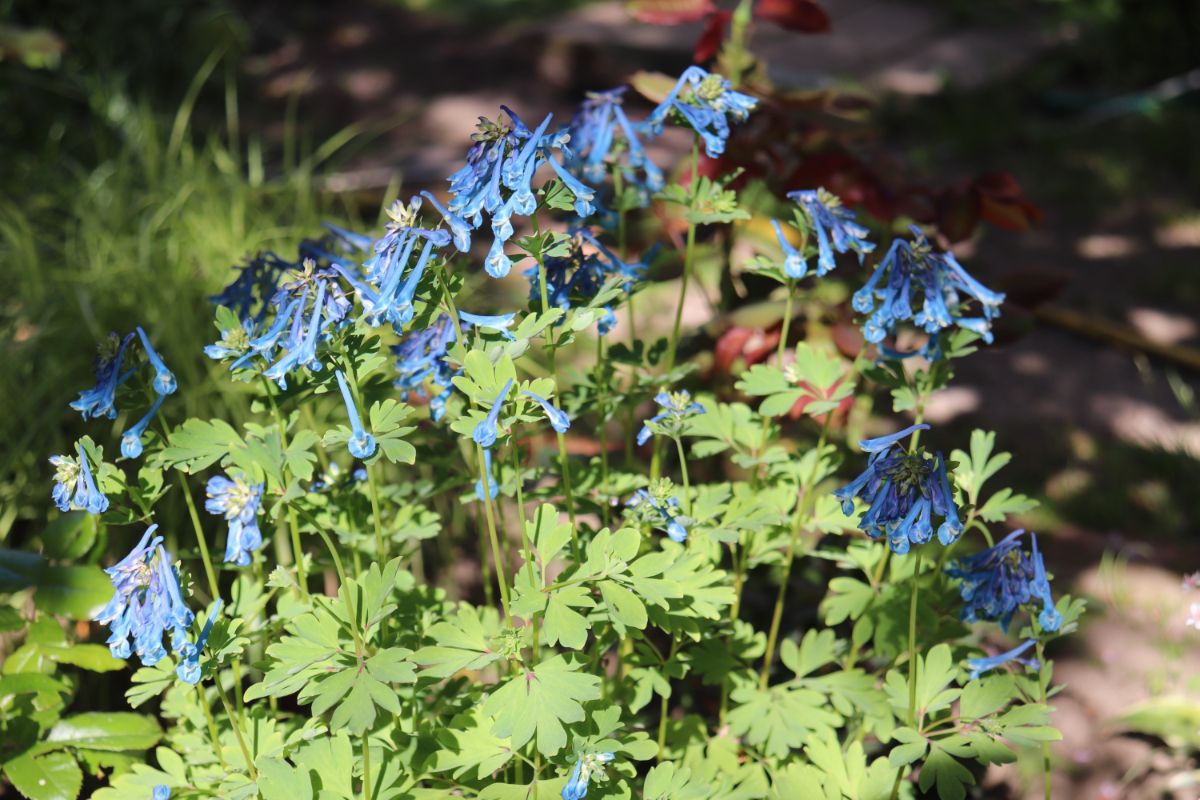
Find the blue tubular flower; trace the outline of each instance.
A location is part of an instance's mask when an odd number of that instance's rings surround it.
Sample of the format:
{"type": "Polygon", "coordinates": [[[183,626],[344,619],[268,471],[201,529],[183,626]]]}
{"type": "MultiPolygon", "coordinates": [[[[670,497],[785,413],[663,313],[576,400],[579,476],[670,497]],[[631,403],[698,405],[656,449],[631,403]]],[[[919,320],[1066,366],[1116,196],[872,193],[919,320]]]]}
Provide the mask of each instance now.
{"type": "Polygon", "coordinates": [[[869,342],[877,343],[896,332],[897,323],[911,318],[914,324],[933,337],[943,329],[956,326],[973,331],[991,343],[991,321],[998,316],[1005,295],[989,290],[969,275],[951,253],[936,253],[919,228],[912,226],[915,241],[896,240],[865,285],[854,294],[852,304],[855,310],[869,316],[864,325],[864,335],[869,342]],[[972,299],[980,304],[982,317],[963,316],[964,308],[972,299]],[[919,290],[922,309],[914,314],[913,307],[919,290]]]}
{"type": "Polygon", "coordinates": [[[250,564],[250,553],[258,550],[262,543],[262,538],[258,523],[264,488],[264,484],[250,485],[241,473],[229,472],[227,476],[213,476],[207,483],[205,508],[210,513],[223,516],[230,523],[224,559],[226,563],[235,563],[241,567],[250,564]]]}
{"type": "Polygon", "coordinates": [[[126,458],[134,459],[140,456],[143,449],[141,438],[149,424],[155,416],[165,399],[165,395],[159,394],[149,410],[138,422],[123,433],[120,448],[122,455],[126,458]]]}
{"type": "Polygon", "coordinates": [[[152,383],[155,392],[163,396],[172,394],[177,390],[177,384],[174,375],[165,365],[151,344],[147,335],[141,326],[137,326],[136,331],[142,342],[146,355],[155,371],[155,377],[152,383]]]}
{"type": "Polygon", "coordinates": [[[595,192],[591,187],[585,185],[568,172],[552,158],[548,160],[552,169],[575,198],[574,207],[577,214],[580,218],[586,218],[595,213],[595,207],[593,203],[595,192]]]}
{"type": "Polygon", "coordinates": [[[669,538],[676,542],[681,543],[686,541],[688,534],[687,528],[676,514],[679,504],[678,498],[672,497],[664,503],[657,500],[650,493],[643,489],[638,489],[627,503],[628,507],[647,507],[653,512],[655,521],[654,527],[667,532],[669,538]]]}
{"type": "Polygon", "coordinates": [[[1030,658],[1021,658],[1023,654],[1036,644],[1035,639],[1029,639],[1016,647],[998,655],[968,659],[967,663],[971,670],[970,675],[971,680],[977,679],[984,673],[1014,661],[1032,669],[1038,669],[1040,665],[1036,659],[1030,658]]]}
{"type": "Polygon", "coordinates": [[[722,154],[730,131],[727,116],[738,122],[745,120],[757,104],[757,99],[734,90],[731,83],[719,75],[709,73],[696,65],[685,70],[666,98],[646,119],[653,133],[660,133],[672,109],[704,140],[707,156],[715,158],[722,154]]]}
{"type": "Polygon", "coordinates": [[[457,215],[447,209],[434,195],[427,191],[422,191],[421,195],[428,200],[441,215],[450,229],[455,247],[459,252],[466,253],[470,248],[471,239],[470,226],[457,215]]]}
{"type": "Polygon", "coordinates": [[[352,433],[348,441],[348,451],[357,458],[366,459],[373,455],[376,449],[376,443],[375,438],[364,430],[348,384],[344,375],[340,369],[335,373],[351,425],[352,433]]]}
{"type": "Polygon", "coordinates": [[[249,318],[245,318],[240,326],[222,332],[221,338],[218,342],[204,346],[203,353],[212,360],[221,361],[229,358],[240,359],[247,354],[250,348],[250,340],[255,328],[255,322],[249,318]]]}
{"type": "Polygon", "coordinates": [[[612,752],[600,752],[581,756],[576,761],[569,779],[562,791],[562,800],[584,800],[587,794],[588,786],[591,776],[596,772],[603,769],[603,765],[614,760],[615,756],[612,752]]]}
{"type": "Polygon", "coordinates": [[[169,554],[162,546],[162,537],[153,535],[158,525],[151,525],[136,546],[124,559],[106,570],[114,588],[114,595],[94,619],[111,628],[107,642],[114,657],[123,659],[135,652],[144,666],[152,666],[167,655],[162,638],[169,633],[172,651],[186,658],[192,646],[186,637],[195,617],[183,601],[178,579],[169,554]]]}
{"type": "Polygon", "coordinates": [[[115,389],[132,374],[132,370],[122,373],[121,368],[126,348],[135,335],[131,333],[120,339],[116,333],[110,333],[107,339],[101,345],[95,361],[96,385],[92,388],[81,392],[78,399],[70,403],[70,407],[80,412],[84,419],[103,417],[111,419],[116,417],[115,398],[115,389]]]}
{"type": "Polygon", "coordinates": [[[160,784],[153,787],[152,800],[169,800],[171,796],[171,791],[170,787],[164,784],[160,784]]]}
{"type": "Polygon", "coordinates": [[[639,446],[643,445],[657,432],[649,426],[653,423],[668,430],[668,435],[677,435],[683,422],[690,417],[705,413],[705,408],[698,403],[691,401],[690,393],[685,390],[672,393],[661,391],[655,397],[655,401],[662,410],[657,414],[647,420],[638,433],[636,440],[639,446]]]}
{"type": "Polygon", "coordinates": [[[311,371],[319,370],[321,366],[316,354],[316,345],[322,333],[322,314],[325,309],[325,299],[328,281],[323,280],[319,283],[307,330],[303,325],[303,317],[299,308],[293,321],[286,354],[263,373],[264,377],[275,381],[282,389],[286,389],[287,376],[296,369],[306,367],[311,371]]]}
{"type": "Polygon", "coordinates": [[[515,319],[515,313],[496,315],[480,315],[459,311],[460,322],[469,327],[494,330],[499,332],[507,339],[514,339],[513,335],[507,331],[515,319]]]}
{"type": "Polygon", "coordinates": [[[854,512],[854,497],[861,497],[870,506],[859,519],[859,526],[871,538],[886,537],[893,552],[904,555],[912,544],[926,544],[933,536],[933,515],[937,514],[945,520],[939,530],[939,540],[946,544],[953,542],[961,531],[954,499],[945,471],[945,460],[941,453],[930,455],[923,451],[909,452],[899,443],[916,431],[929,428],[922,423],[882,437],[860,441],[859,447],[870,454],[866,469],[849,484],[832,493],[841,500],[843,513],[849,516],[854,512]]]}
{"type": "Polygon", "coordinates": [[[1015,530],[995,545],[972,556],[958,560],[946,569],[946,574],[961,579],[960,590],[963,606],[960,617],[964,622],[997,621],[1006,632],[1013,617],[1020,608],[1029,604],[1034,597],[1037,575],[1033,560],[1022,550],[1021,541],[1024,530],[1015,530]]]}
{"type": "Polygon", "coordinates": [[[833,252],[844,253],[852,251],[858,254],[860,263],[865,255],[875,249],[874,243],[867,241],[868,231],[854,221],[855,214],[844,207],[840,198],[824,189],[820,189],[789,192],[788,197],[800,205],[808,222],[816,237],[818,246],[818,276],[823,276],[835,267],[833,252]]]}
{"type": "Polygon", "coordinates": [[[177,675],[183,682],[193,685],[197,684],[201,677],[200,656],[207,642],[216,619],[223,605],[223,601],[218,598],[211,613],[204,625],[200,635],[195,643],[186,642],[180,649],[180,661],[176,668],[177,675]]]}
{"type": "Polygon", "coordinates": [[[81,443],[77,443],[79,474],[75,482],[75,491],[71,501],[71,507],[89,512],[93,514],[101,514],[109,508],[109,501],[99,490],[94,481],[85,451],[81,443]]]}
{"type": "Polygon", "coordinates": [[[1038,616],[1038,621],[1043,630],[1050,632],[1056,632],[1062,624],[1062,616],[1057,610],[1053,601],[1043,559],[1038,549],[1036,534],[1031,535],[1032,543],[1032,560],[1035,571],[1035,579],[1031,588],[1041,599],[1044,607],[1038,616]]]}
{"type": "MultiPolygon", "coordinates": [[[[488,490],[487,495],[493,500],[497,498],[499,491],[499,487],[494,475],[492,460],[492,449],[489,447],[483,450],[484,458],[484,469],[488,477],[488,490]]],[[[485,499],[483,478],[481,477],[475,481],[475,495],[482,503],[485,499]]]]}
{"type": "Polygon", "coordinates": [[[556,407],[546,399],[526,390],[522,394],[531,398],[542,407],[554,430],[559,433],[565,433],[570,427],[571,422],[569,416],[560,409],[556,407]]]}
{"type": "Polygon", "coordinates": [[[447,358],[448,347],[456,340],[456,330],[449,315],[441,314],[428,328],[407,331],[403,336],[399,344],[392,347],[392,353],[398,357],[396,365],[399,376],[395,382],[403,400],[407,400],[411,391],[430,398],[431,414],[435,421],[440,420],[444,413],[446,401],[452,393],[452,378],[461,371],[451,366],[447,358]],[[436,394],[429,393],[425,385],[428,381],[439,388],[436,394]]]}
{"type": "Polygon", "coordinates": [[[510,377],[497,396],[484,420],[478,423],[474,429],[472,435],[473,440],[482,447],[489,448],[493,445],[497,437],[497,425],[498,417],[504,401],[510,391],[513,381],[510,377]]]}
{"type": "Polygon", "coordinates": [[[772,224],[775,230],[778,241],[784,253],[784,272],[790,279],[801,279],[807,274],[807,265],[803,256],[787,239],[778,221],[772,218],[772,224]]]}

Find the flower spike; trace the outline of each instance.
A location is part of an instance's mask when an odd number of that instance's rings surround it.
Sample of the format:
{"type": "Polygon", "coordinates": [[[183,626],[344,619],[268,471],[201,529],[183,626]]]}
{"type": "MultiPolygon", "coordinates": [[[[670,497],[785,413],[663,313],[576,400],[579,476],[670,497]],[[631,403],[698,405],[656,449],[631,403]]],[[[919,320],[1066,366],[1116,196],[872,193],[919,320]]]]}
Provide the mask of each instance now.
{"type": "Polygon", "coordinates": [[[497,425],[498,417],[504,401],[511,388],[513,381],[510,377],[494,401],[485,419],[478,423],[473,431],[472,437],[476,443],[485,448],[490,448],[497,439],[497,425]]]}
{"type": "Polygon", "coordinates": [[[550,422],[553,429],[559,433],[565,433],[570,427],[571,422],[569,416],[560,409],[556,407],[546,399],[526,390],[522,394],[531,398],[542,407],[550,422]]]}

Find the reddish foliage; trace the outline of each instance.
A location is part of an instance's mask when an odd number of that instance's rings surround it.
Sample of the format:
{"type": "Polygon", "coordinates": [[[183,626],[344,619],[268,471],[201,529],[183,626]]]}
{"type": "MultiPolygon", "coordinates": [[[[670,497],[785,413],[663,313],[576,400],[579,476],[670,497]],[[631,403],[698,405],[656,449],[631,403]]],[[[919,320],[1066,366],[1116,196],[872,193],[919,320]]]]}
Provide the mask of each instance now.
{"type": "Polygon", "coordinates": [[[628,0],[626,7],[633,18],[644,23],[662,25],[672,25],[698,21],[717,11],[712,0],[628,0]]]}
{"type": "Polygon", "coordinates": [[[732,17],[732,13],[718,10],[709,15],[706,20],[704,28],[694,47],[693,61],[698,64],[702,64],[714,58],[719,51],[725,36],[726,30],[732,17]]]}
{"type": "Polygon", "coordinates": [[[754,15],[758,18],[772,22],[790,31],[801,33],[822,33],[830,31],[830,20],[824,9],[815,0],[759,0],[754,6],[754,15]]]}
{"type": "Polygon", "coordinates": [[[729,374],[738,358],[743,359],[747,367],[765,360],[777,347],[781,333],[778,327],[769,331],[758,328],[750,328],[734,326],[725,332],[718,340],[714,348],[714,367],[722,373],[729,374]]]}
{"type": "MultiPolygon", "coordinates": [[[[833,417],[829,422],[831,427],[838,428],[844,426],[849,412],[853,405],[855,396],[851,394],[839,401],[837,407],[832,411],[833,417]]],[[[806,407],[816,399],[826,399],[832,396],[843,380],[839,379],[833,385],[823,398],[810,397],[806,396],[799,399],[788,413],[789,417],[794,420],[799,419],[803,414],[806,407]]],[[[814,391],[810,385],[800,381],[799,386],[814,394],[823,394],[814,391]]],[[[824,425],[828,415],[818,415],[813,418],[818,423],[824,425]]]]}

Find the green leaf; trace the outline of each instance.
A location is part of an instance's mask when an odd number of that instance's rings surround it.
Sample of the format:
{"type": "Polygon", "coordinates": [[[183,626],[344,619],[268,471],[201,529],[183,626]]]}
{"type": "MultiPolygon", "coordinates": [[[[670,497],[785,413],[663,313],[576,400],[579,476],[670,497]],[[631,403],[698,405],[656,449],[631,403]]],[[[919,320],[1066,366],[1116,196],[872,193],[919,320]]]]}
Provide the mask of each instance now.
{"type": "Polygon", "coordinates": [[[438,644],[421,648],[412,655],[411,660],[422,667],[421,674],[439,678],[446,678],[462,670],[481,670],[501,657],[493,649],[479,618],[472,609],[464,607],[452,622],[444,622],[433,625],[426,634],[438,644]]]}
{"type": "Polygon", "coordinates": [[[582,721],[586,717],[581,703],[600,698],[600,677],[578,672],[578,666],[557,655],[528,670],[524,670],[492,692],[483,704],[483,712],[494,718],[493,733],[500,738],[511,737],[513,748],[520,749],[536,735],[536,747],[544,756],[553,756],[566,745],[566,731],[562,724],[582,721]]]}
{"type": "Polygon", "coordinates": [[[454,717],[448,726],[437,731],[437,739],[441,747],[433,756],[433,770],[439,772],[451,771],[456,780],[474,768],[476,779],[483,780],[503,767],[514,756],[510,739],[493,735],[491,721],[478,706],[471,713],[454,717]]]}
{"type": "Polygon", "coordinates": [[[82,511],[74,511],[63,514],[48,524],[41,534],[44,555],[54,559],[76,559],[84,556],[96,540],[97,522],[94,516],[82,511]]]}
{"type": "Polygon", "coordinates": [[[839,645],[834,631],[829,629],[820,630],[810,629],[805,635],[799,647],[789,639],[783,642],[780,652],[782,662],[795,673],[797,678],[802,678],[833,662],[839,650],[839,645]]]}
{"type": "Polygon", "coordinates": [[[1010,674],[1001,674],[970,681],[963,689],[960,699],[959,714],[964,721],[975,720],[992,715],[1007,703],[1011,698],[1015,697],[1015,678],[1010,674]]]}
{"type": "Polygon", "coordinates": [[[975,780],[971,772],[946,750],[939,747],[933,749],[923,763],[919,780],[919,786],[922,791],[927,791],[936,783],[939,800],[963,800],[966,795],[966,786],[975,784],[975,780]]]}
{"type": "Polygon", "coordinates": [[[546,595],[547,599],[544,615],[543,634],[546,644],[551,645],[560,642],[565,647],[576,650],[582,649],[586,643],[588,632],[591,626],[587,619],[573,608],[593,608],[595,604],[588,589],[580,584],[554,590],[546,595]]]}
{"type": "Polygon", "coordinates": [[[893,748],[888,756],[889,762],[895,769],[912,763],[924,757],[929,747],[928,741],[916,731],[911,728],[904,727],[895,730],[892,735],[900,744],[893,748]]]}
{"type": "Polygon", "coordinates": [[[10,593],[33,587],[35,591],[34,600],[39,610],[47,614],[67,616],[73,619],[88,619],[107,603],[113,592],[108,576],[97,566],[53,566],[39,554],[0,549],[0,592],[10,593]]]}
{"type": "Polygon", "coordinates": [[[76,800],[82,787],[83,774],[73,756],[64,752],[53,752],[44,755],[36,756],[26,754],[8,761],[4,766],[4,773],[15,789],[30,800],[76,800]]]}
{"type": "Polygon", "coordinates": [[[66,746],[109,751],[146,750],[156,745],[162,739],[162,732],[157,722],[151,717],[125,712],[90,712],[74,715],[60,720],[47,735],[46,741],[66,746]]]}
{"type": "Polygon", "coordinates": [[[219,419],[208,421],[190,418],[174,431],[169,438],[169,444],[160,455],[166,466],[176,467],[188,473],[196,473],[222,460],[234,450],[245,446],[242,438],[235,429],[226,422],[219,419]]]}
{"type": "Polygon", "coordinates": [[[264,800],[312,800],[313,796],[312,780],[308,771],[295,768],[282,759],[273,757],[260,757],[255,761],[258,774],[257,788],[264,800]]]}
{"type": "Polygon", "coordinates": [[[729,727],[735,735],[744,736],[749,743],[762,748],[766,754],[783,758],[792,750],[801,746],[814,731],[819,735],[830,733],[843,721],[841,716],[829,710],[822,694],[813,690],[792,688],[782,684],[763,691],[753,684],[733,690],[731,699],[735,706],[728,716],[729,727]]]}

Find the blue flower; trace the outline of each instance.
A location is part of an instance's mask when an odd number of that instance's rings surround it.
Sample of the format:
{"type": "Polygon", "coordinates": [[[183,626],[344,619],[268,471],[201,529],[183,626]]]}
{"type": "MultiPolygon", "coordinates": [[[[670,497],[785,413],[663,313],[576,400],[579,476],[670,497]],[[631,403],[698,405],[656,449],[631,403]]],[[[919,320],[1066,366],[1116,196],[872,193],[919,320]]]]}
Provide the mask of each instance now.
{"type": "Polygon", "coordinates": [[[127,346],[134,337],[132,333],[120,338],[114,333],[110,333],[104,343],[101,344],[95,363],[96,385],[92,388],[81,392],[78,399],[70,403],[70,407],[80,412],[84,419],[103,417],[111,419],[116,418],[115,397],[116,388],[127,379],[134,370],[121,373],[121,367],[127,346]]]}
{"type": "Polygon", "coordinates": [[[250,341],[255,329],[255,322],[248,317],[243,320],[241,325],[228,330],[222,331],[221,339],[217,342],[205,346],[203,351],[207,357],[217,361],[221,361],[231,358],[240,359],[250,350],[250,341]]]}
{"type": "Polygon", "coordinates": [[[420,195],[429,200],[443,218],[450,230],[456,248],[459,252],[466,253],[470,248],[471,239],[470,228],[465,221],[449,210],[431,193],[427,191],[421,191],[420,195]]]}
{"type": "Polygon", "coordinates": [[[662,172],[647,156],[641,138],[652,133],[645,125],[631,123],[623,109],[623,97],[627,86],[608,91],[589,93],[570,123],[571,153],[566,165],[586,180],[595,183],[603,182],[609,164],[620,170],[625,183],[636,189],[641,205],[648,205],[651,194],[662,190],[664,183],[662,172]]]}
{"type": "Polygon", "coordinates": [[[456,330],[449,315],[442,314],[426,328],[410,330],[402,336],[400,343],[390,348],[397,357],[396,365],[399,376],[394,385],[401,390],[401,399],[407,400],[411,391],[430,398],[431,414],[435,421],[441,419],[445,409],[445,404],[452,393],[452,378],[461,371],[450,364],[447,355],[447,348],[456,340],[456,330]],[[425,383],[430,383],[438,388],[437,394],[429,394],[425,383]]]}
{"type": "Polygon", "coordinates": [[[528,391],[524,391],[522,394],[531,398],[542,407],[554,430],[559,433],[565,433],[570,427],[571,422],[569,416],[560,409],[556,407],[546,399],[528,391]]]}
{"type": "MultiPolygon", "coordinates": [[[[622,277],[624,291],[629,294],[647,269],[645,260],[638,262],[626,262],[617,256],[594,236],[589,229],[582,227],[573,230],[568,252],[564,255],[546,257],[545,264],[547,298],[550,304],[565,311],[578,306],[588,306],[610,278],[622,277]]],[[[541,276],[537,266],[532,266],[524,273],[530,280],[530,304],[540,308],[541,300],[541,276]]],[[[606,305],[602,309],[604,313],[599,326],[601,335],[609,330],[613,321],[612,308],[606,305]]],[[[564,317],[556,324],[562,324],[564,317]]]]}
{"type": "MultiPolygon", "coordinates": [[[[497,481],[495,480],[492,461],[492,449],[490,447],[483,449],[484,469],[488,477],[488,496],[494,500],[498,496],[499,488],[497,481]]],[[[485,498],[483,478],[481,477],[475,481],[475,495],[482,503],[485,498]]]]}
{"type": "Polygon", "coordinates": [[[1038,669],[1040,665],[1036,659],[1030,658],[1020,658],[1024,653],[1036,644],[1035,639],[1029,639],[1016,647],[998,655],[968,659],[967,663],[971,670],[970,675],[971,680],[977,679],[984,673],[1014,661],[1032,669],[1038,669]]]}
{"type": "Polygon", "coordinates": [[[577,215],[581,218],[585,218],[594,214],[596,209],[592,201],[595,199],[595,190],[581,182],[567,171],[555,159],[548,159],[551,168],[575,198],[574,207],[577,215]]]}
{"type": "Polygon", "coordinates": [[[78,458],[60,455],[51,457],[49,461],[55,468],[55,485],[52,491],[52,497],[60,511],[82,510],[99,515],[108,509],[109,501],[96,486],[82,443],[77,443],[78,458]]]}
{"type": "Polygon", "coordinates": [[[142,326],[137,326],[136,331],[141,340],[147,357],[154,369],[155,375],[152,385],[156,393],[160,395],[169,395],[175,392],[177,388],[176,380],[172,372],[168,369],[151,344],[142,326]]]}
{"type": "Polygon", "coordinates": [[[647,509],[653,513],[652,518],[654,527],[667,532],[669,538],[676,542],[681,543],[686,541],[688,534],[687,528],[676,513],[679,506],[678,498],[672,497],[664,502],[660,502],[651,494],[643,489],[638,489],[627,503],[627,507],[647,509]]]}
{"type": "Polygon", "coordinates": [[[603,765],[613,761],[616,756],[611,752],[602,752],[580,756],[576,761],[569,779],[562,791],[562,800],[582,800],[586,797],[589,783],[591,776],[598,771],[603,769],[603,765]]]}
{"type": "Polygon", "coordinates": [[[365,459],[375,454],[376,444],[375,438],[364,430],[348,384],[342,371],[338,369],[335,373],[351,425],[352,432],[347,445],[350,453],[357,458],[365,459]]]}
{"type": "Polygon", "coordinates": [[[784,271],[787,277],[796,280],[803,278],[807,273],[807,264],[802,253],[789,242],[777,220],[772,218],[772,223],[780,246],[784,253],[784,271]]]}
{"type": "Polygon", "coordinates": [[[511,388],[514,379],[510,378],[497,396],[484,420],[480,421],[473,430],[472,437],[475,442],[485,448],[490,448],[497,439],[497,420],[504,401],[511,388]]]}
{"type": "Polygon", "coordinates": [[[229,523],[224,561],[242,566],[250,565],[250,553],[258,550],[262,543],[262,537],[258,522],[265,484],[249,484],[242,473],[230,472],[225,476],[213,476],[207,483],[205,508],[209,513],[224,516],[229,523]]]}
{"type": "Polygon", "coordinates": [[[997,621],[1006,632],[1016,611],[1030,603],[1034,596],[1037,573],[1032,558],[1022,550],[1021,541],[1024,530],[1015,530],[995,545],[972,556],[958,560],[946,569],[946,574],[961,579],[960,590],[963,606],[960,616],[964,622],[997,621]]]}
{"type": "Polygon", "coordinates": [[[316,346],[323,331],[321,318],[324,310],[328,281],[320,281],[317,290],[317,295],[312,307],[311,316],[306,330],[303,325],[302,309],[307,291],[305,287],[292,323],[289,341],[285,346],[286,354],[263,373],[264,377],[275,381],[281,389],[286,389],[288,375],[296,369],[306,367],[311,371],[318,371],[322,366],[316,354],[316,346]]]}
{"type": "Polygon", "coordinates": [[[120,451],[125,458],[133,459],[139,457],[143,450],[141,438],[149,424],[155,416],[165,399],[165,395],[159,394],[147,413],[135,424],[123,433],[120,446],[120,451]]]}
{"type": "Polygon", "coordinates": [[[706,413],[704,407],[698,403],[691,401],[690,393],[685,390],[677,392],[660,391],[655,397],[655,401],[662,410],[647,420],[639,431],[636,441],[639,446],[644,444],[656,433],[662,432],[674,437],[681,431],[683,422],[690,417],[706,413]],[[657,430],[651,427],[653,425],[663,430],[657,430]]]}
{"type": "Polygon", "coordinates": [[[735,91],[729,81],[717,74],[711,74],[698,66],[691,66],[684,71],[668,95],[648,117],[647,122],[654,133],[660,133],[672,110],[703,139],[707,156],[717,158],[724,152],[725,144],[730,132],[728,117],[738,122],[744,121],[757,104],[757,100],[751,96],[735,91]]]}
{"type": "MultiPolygon", "coordinates": [[[[868,342],[877,343],[896,332],[897,323],[911,318],[915,325],[934,337],[945,328],[956,326],[975,332],[986,342],[992,342],[991,321],[999,315],[1004,295],[989,290],[969,275],[951,253],[936,253],[919,228],[913,226],[914,242],[897,239],[865,285],[853,294],[852,305],[857,312],[869,315],[862,328],[868,342]],[[979,302],[981,316],[964,316],[966,307],[971,300],[979,302]],[[914,315],[913,306],[919,300],[922,309],[914,315]]],[[[929,354],[937,351],[927,347],[929,354]]]]}
{"type": "Polygon", "coordinates": [[[962,526],[958,519],[957,510],[945,471],[945,460],[941,453],[931,456],[923,451],[909,452],[899,443],[916,431],[929,429],[929,425],[919,424],[886,436],[860,441],[859,447],[870,454],[867,467],[853,482],[832,493],[841,500],[843,513],[849,516],[854,512],[854,497],[859,497],[870,506],[859,519],[859,526],[871,538],[886,537],[893,552],[905,555],[913,544],[926,544],[933,536],[933,514],[943,517],[943,523],[938,529],[938,539],[944,545],[949,545],[961,535],[962,526]]]}
{"type": "Polygon", "coordinates": [[[169,554],[162,546],[162,537],[153,535],[158,525],[151,525],[138,543],[126,557],[105,571],[109,576],[115,591],[113,597],[94,618],[111,629],[107,642],[114,657],[124,659],[135,652],[144,666],[152,666],[168,654],[162,640],[169,633],[172,652],[186,657],[192,646],[187,637],[195,617],[183,601],[178,578],[169,554]]]}
{"type": "Polygon", "coordinates": [[[459,311],[460,322],[467,326],[498,331],[507,339],[514,339],[513,335],[507,331],[515,319],[515,313],[496,315],[480,315],[459,311]]]}
{"type": "Polygon", "coordinates": [[[187,642],[181,647],[179,653],[180,661],[176,668],[177,676],[186,683],[193,685],[197,684],[201,677],[200,656],[208,640],[215,621],[223,605],[223,601],[218,597],[210,614],[202,629],[200,635],[195,643],[187,642]]]}
{"type": "Polygon", "coordinates": [[[415,312],[413,304],[415,293],[433,252],[434,243],[433,239],[426,239],[418,259],[401,284],[401,275],[413,243],[420,237],[412,236],[401,258],[383,278],[377,291],[366,286],[360,291],[364,312],[364,320],[374,327],[384,322],[391,323],[397,331],[413,319],[415,312]]]}
{"type": "Polygon", "coordinates": [[[168,800],[171,796],[171,791],[170,787],[164,784],[159,784],[153,787],[152,800],[168,800]]]}
{"type": "Polygon", "coordinates": [[[823,276],[835,267],[833,252],[844,253],[852,251],[858,254],[860,263],[865,255],[875,249],[874,243],[867,241],[868,231],[854,222],[855,214],[843,206],[840,198],[824,189],[789,192],[788,197],[799,204],[811,229],[815,232],[818,246],[818,276],[823,276]]]}
{"type": "Polygon", "coordinates": [[[1032,535],[1032,560],[1035,571],[1035,577],[1032,587],[1033,592],[1037,594],[1043,602],[1043,608],[1038,617],[1039,624],[1044,631],[1053,632],[1058,630],[1062,622],[1061,614],[1057,610],[1053,601],[1043,559],[1038,549],[1036,535],[1032,535]]]}

